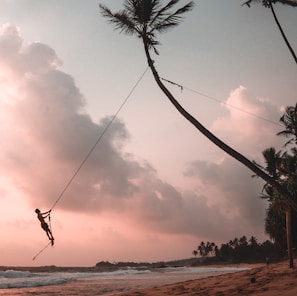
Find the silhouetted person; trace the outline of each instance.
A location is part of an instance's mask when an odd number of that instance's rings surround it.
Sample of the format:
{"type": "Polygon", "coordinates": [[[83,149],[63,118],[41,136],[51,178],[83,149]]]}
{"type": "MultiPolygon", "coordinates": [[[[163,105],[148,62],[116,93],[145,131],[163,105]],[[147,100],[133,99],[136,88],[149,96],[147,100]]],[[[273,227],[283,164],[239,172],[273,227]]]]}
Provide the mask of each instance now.
{"type": "Polygon", "coordinates": [[[270,264],[270,260],[269,257],[267,257],[266,256],[265,261],[268,266],[270,264]]]}
{"type": "Polygon", "coordinates": [[[41,222],[41,226],[42,228],[46,233],[48,237],[51,242],[52,246],[54,243],[54,239],[50,229],[49,228],[48,224],[46,223],[44,219],[50,215],[51,210],[44,213],[40,213],[42,212],[38,209],[35,210],[35,211],[40,222],[41,222]]]}

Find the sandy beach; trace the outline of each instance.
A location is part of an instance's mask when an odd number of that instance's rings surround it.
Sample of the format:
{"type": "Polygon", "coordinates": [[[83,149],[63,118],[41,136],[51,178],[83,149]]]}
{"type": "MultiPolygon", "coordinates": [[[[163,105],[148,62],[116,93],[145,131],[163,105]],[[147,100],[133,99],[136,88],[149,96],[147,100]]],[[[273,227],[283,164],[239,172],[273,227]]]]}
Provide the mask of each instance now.
{"type": "MultiPolygon", "coordinates": [[[[96,275],[99,269],[92,267],[55,267],[51,266],[37,267],[24,267],[21,269],[46,275],[48,273],[52,276],[56,274],[59,279],[64,274],[87,273],[86,279],[77,277],[73,280],[68,280],[64,283],[18,288],[0,289],[0,295],[12,295],[10,296],[25,295],[29,296],[36,295],[61,295],[65,296],[82,295],[90,296],[99,295],[136,296],[182,296],[195,296],[199,295],[204,296],[256,295],[269,296],[297,296],[297,272],[296,268],[290,269],[288,261],[280,262],[281,263],[249,265],[228,265],[210,266],[216,269],[226,267],[238,268],[242,269],[239,271],[217,275],[202,277],[198,274],[184,277],[182,273],[177,273],[177,277],[172,281],[168,278],[172,276],[172,273],[160,273],[166,277],[159,276],[157,272],[146,274],[138,274],[138,276],[111,276],[104,277],[96,275]]],[[[0,267],[0,269],[5,270],[5,267],[0,267]]],[[[17,271],[22,268],[16,268],[17,271]]]]}
{"type": "Polygon", "coordinates": [[[195,296],[199,295],[204,296],[219,296],[242,295],[281,296],[297,296],[297,275],[296,268],[292,269],[289,268],[288,262],[283,262],[281,263],[258,266],[249,270],[194,280],[149,289],[130,291],[125,293],[117,294],[123,296],[163,296],[174,295],[195,296]]]}

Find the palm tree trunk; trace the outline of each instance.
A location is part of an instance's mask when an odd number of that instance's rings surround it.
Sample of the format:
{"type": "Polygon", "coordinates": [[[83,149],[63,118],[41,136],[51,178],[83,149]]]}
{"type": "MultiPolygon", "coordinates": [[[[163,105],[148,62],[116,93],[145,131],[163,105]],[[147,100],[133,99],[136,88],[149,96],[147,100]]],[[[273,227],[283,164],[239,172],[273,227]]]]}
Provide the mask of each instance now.
{"type": "Polygon", "coordinates": [[[297,211],[297,206],[294,202],[289,192],[282,186],[267,174],[263,171],[256,165],[241,154],[226,144],[218,138],[207,129],[203,125],[184,109],[165,86],[162,82],[154,65],[154,62],[151,58],[149,51],[148,45],[144,37],[143,42],[148,64],[151,70],[155,80],[159,87],[182,116],[185,118],[201,132],[205,136],[213,143],[224,151],[229,155],[234,158],[247,167],[256,174],[272,186],[278,191],[291,207],[297,211]]]}
{"type": "Polygon", "coordinates": [[[291,223],[291,210],[290,206],[287,206],[286,211],[286,227],[287,245],[288,253],[289,263],[289,267],[292,268],[294,267],[293,259],[292,246],[292,240],[291,223]]]}
{"type": "Polygon", "coordinates": [[[289,263],[289,268],[293,268],[294,266],[293,258],[292,245],[292,239],[291,220],[291,208],[289,204],[287,202],[283,201],[277,201],[272,204],[272,206],[273,208],[278,207],[282,207],[285,209],[286,217],[286,232],[287,244],[287,248],[289,263]]]}
{"type": "Polygon", "coordinates": [[[279,22],[275,12],[274,9],[273,5],[270,0],[270,8],[272,12],[273,16],[278,27],[285,42],[287,46],[295,61],[296,64],[297,62],[297,57],[287,38],[279,22]]]}

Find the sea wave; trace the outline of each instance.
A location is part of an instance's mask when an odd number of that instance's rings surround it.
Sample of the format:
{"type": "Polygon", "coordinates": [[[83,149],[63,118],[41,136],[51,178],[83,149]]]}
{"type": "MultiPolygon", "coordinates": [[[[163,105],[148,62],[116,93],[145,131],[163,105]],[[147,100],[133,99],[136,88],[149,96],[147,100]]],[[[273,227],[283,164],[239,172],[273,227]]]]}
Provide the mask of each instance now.
{"type": "Polygon", "coordinates": [[[23,271],[11,270],[8,270],[4,271],[0,271],[0,278],[26,278],[32,275],[29,271],[23,271]]]}
{"type": "Polygon", "coordinates": [[[165,268],[159,268],[150,270],[146,269],[133,269],[135,268],[120,269],[115,271],[107,272],[39,272],[33,273],[29,271],[8,270],[4,271],[0,271],[0,289],[21,288],[29,288],[47,286],[58,285],[77,280],[87,280],[96,279],[101,282],[112,281],[117,279],[132,280],[142,279],[143,277],[155,279],[157,277],[166,277],[167,279],[177,277],[180,281],[184,276],[189,275],[200,277],[225,273],[230,273],[247,269],[249,268],[227,267],[167,267],[165,268]]]}
{"type": "Polygon", "coordinates": [[[57,285],[65,283],[70,281],[74,281],[80,279],[95,277],[111,277],[123,275],[128,275],[150,273],[150,270],[139,270],[128,269],[124,270],[119,270],[111,272],[103,272],[99,273],[91,272],[90,273],[84,272],[64,272],[42,273],[32,273],[28,271],[8,270],[0,272],[0,289],[17,288],[33,287],[53,285],[57,285]]]}

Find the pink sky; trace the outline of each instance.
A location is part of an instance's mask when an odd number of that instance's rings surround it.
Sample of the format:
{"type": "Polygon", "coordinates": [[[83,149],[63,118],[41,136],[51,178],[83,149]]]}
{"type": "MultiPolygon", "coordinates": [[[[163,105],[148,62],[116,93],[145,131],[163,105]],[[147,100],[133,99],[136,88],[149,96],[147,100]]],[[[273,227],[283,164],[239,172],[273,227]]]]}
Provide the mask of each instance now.
{"type": "MultiPolygon", "coordinates": [[[[132,126],[133,118],[127,123],[124,116],[139,116],[145,109],[121,115],[115,120],[52,212],[52,225],[56,243],[54,247],[46,250],[36,261],[32,261],[33,257],[48,241],[36,218],[34,211],[36,207],[46,212],[53,205],[72,176],[113,115],[102,110],[102,116],[96,121],[88,109],[88,98],[82,92],[74,77],[63,68],[63,58],[49,45],[24,39],[21,28],[7,22],[0,29],[0,197],[2,211],[0,219],[1,243],[1,265],[75,265],[90,266],[102,260],[115,261],[152,261],[176,259],[190,257],[192,252],[202,240],[214,241],[219,244],[240,235],[254,235],[261,241],[265,239],[263,224],[266,202],[258,198],[263,182],[250,176],[254,174],[220,151],[200,135],[181,118],[159,93],[160,105],[157,111],[155,106],[150,107],[154,115],[144,119],[142,124],[132,126]],[[157,120],[162,110],[168,110],[165,116],[157,120]],[[172,135],[174,142],[166,139],[167,133],[172,135]],[[145,138],[152,139],[156,141],[146,142],[145,138]]],[[[282,128],[276,124],[266,122],[230,107],[232,105],[261,117],[278,120],[285,104],[255,95],[244,86],[236,85],[229,93],[221,107],[223,111],[210,122],[211,130],[249,158],[261,162],[261,151],[269,146],[280,148],[283,142],[274,135],[282,128]]],[[[187,102],[195,114],[197,101],[190,94],[187,102]]],[[[98,89],[98,97],[103,102],[109,96],[98,89]]],[[[134,93],[139,97],[145,87],[140,85],[134,93]]],[[[152,94],[159,92],[155,89],[152,94]]]]}

